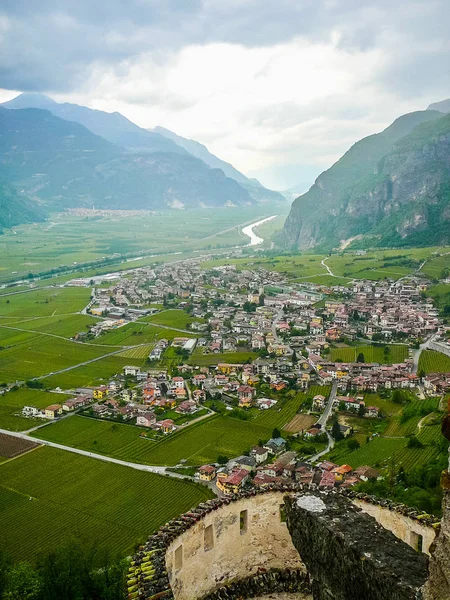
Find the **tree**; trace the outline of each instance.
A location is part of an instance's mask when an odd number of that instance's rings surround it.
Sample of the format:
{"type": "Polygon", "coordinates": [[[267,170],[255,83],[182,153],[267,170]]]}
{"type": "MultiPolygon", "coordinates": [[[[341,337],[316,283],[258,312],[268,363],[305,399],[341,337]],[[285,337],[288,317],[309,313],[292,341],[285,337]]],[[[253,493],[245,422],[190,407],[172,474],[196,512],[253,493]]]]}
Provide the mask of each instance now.
{"type": "Polygon", "coordinates": [[[20,562],[15,565],[12,569],[8,571],[6,578],[4,592],[2,596],[3,600],[34,600],[40,598],[41,580],[37,571],[32,568],[28,563],[20,562]]]}
{"type": "Polygon", "coordinates": [[[272,437],[273,439],[281,437],[281,433],[279,429],[278,428],[274,428],[272,432],[272,437]]]}
{"type": "Polygon", "coordinates": [[[358,411],[358,416],[361,418],[363,418],[365,414],[365,407],[363,403],[360,403],[358,411]]]}
{"type": "Polygon", "coordinates": [[[331,434],[335,441],[339,441],[343,439],[344,436],[343,435],[340,430],[339,424],[336,420],[333,424],[331,434]]]}
{"type": "Polygon", "coordinates": [[[348,449],[352,451],[356,450],[360,448],[360,444],[358,440],[354,438],[352,438],[347,441],[347,445],[348,449]]]}
{"type": "Polygon", "coordinates": [[[360,352],[357,357],[357,363],[365,363],[365,357],[363,352],[360,352]]]}
{"type": "Polygon", "coordinates": [[[217,458],[217,462],[219,465],[223,465],[227,463],[229,459],[227,456],[223,455],[219,455],[217,458]]]}
{"type": "Polygon", "coordinates": [[[411,435],[408,440],[407,447],[410,448],[421,448],[424,446],[423,445],[420,441],[415,435],[411,435]]]}

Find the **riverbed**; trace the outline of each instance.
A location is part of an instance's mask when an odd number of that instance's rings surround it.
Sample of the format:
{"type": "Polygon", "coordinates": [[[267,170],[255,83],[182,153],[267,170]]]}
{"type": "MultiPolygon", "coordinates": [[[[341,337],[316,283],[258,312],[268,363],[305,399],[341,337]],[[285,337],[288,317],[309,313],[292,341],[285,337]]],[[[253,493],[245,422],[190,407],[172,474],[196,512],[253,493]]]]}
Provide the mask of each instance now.
{"type": "Polygon", "coordinates": [[[247,246],[253,246],[261,244],[265,240],[254,233],[253,228],[254,228],[262,224],[274,219],[278,215],[274,215],[258,221],[247,226],[242,229],[242,232],[250,238],[250,242],[247,246]]]}

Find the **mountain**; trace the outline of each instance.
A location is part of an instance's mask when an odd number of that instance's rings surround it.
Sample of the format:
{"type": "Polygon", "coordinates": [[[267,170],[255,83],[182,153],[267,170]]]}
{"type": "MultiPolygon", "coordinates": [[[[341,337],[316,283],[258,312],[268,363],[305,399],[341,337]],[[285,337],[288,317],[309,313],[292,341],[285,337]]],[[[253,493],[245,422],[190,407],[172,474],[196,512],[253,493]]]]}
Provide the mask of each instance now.
{"type": "Polygon", "coordinates": [[[284,202],[285,200],[282,194],[265,188],[257,179],[250,179],[236,169],[229,163],[222,160],[213,154],[202,144],[196,141],[185,138],[163,127],[158,126],[151,131],[163,136],[172,141],[192,155],[200,159],[212,168],[217,168],[222,170],[226,176],[235,180],[245,187],[250,194],[255,200],[262,201],[267,201],[284,202]]]}
{"type": "Polygon", "coordinates": [[[0,234],[5,229],[24,223],[30,223],[44,220],[45,214],[41,208],[25,198],[22,198],[14,188],[6,183],[0,181],[0,234]]]}
{"type": "Polygon", "coordinates": [[[450,238],[450,117],[436,111],[427,110],[408,114],[399,118],[382,132],[365,138],[358,142],[336,163],[328,170],[321,174],[308,192],[294,201],[278,243],[303,249],[318,247],[329,249],[358,236],[370,241],[370,245],[410,245],[430,243],[447,243],[450,238]]]}
{"type": "Polygon", "coordinates": [[[95,134],[114,144],[139,151],[158,152],[168,152],[186,155],[186,151],[177,144],[173,142],[166,137],[139,127],[118,112],[109,113],[70,103],[58,103],[45,95],[34,93],[23,93],[15,98],[0,105],[9,109],[39,108],[47,110],[59,118],[81,124],[95,134]]]}
{"type": "Polygon", "coordinates": [[[440,102],[430,104],[427,109],[428,110],[434,110],[446,114],[450,113],[450,99],[447,99],[440,102]]]}
{"type": "MultiPolygon", "coordinates": [[[[257,180],[247,178],[230,164],[223,161],[208,151],[205,146],[193,140],[186,139],[162,127],[157,127],[152,130],[143,129],[132,122],[118,112],[109,113],[70,103],[58,103],[43,94],[33,93],[23,93],[15,98],[0,105],[9,109],[39,108],[47,110],[59,118],[81,124],[95,134],[114,144],[125,148],[132,152],[170,153],[196,157],[214,169],[221,169],[227,177],[233,179],[246,189],[252,199],[259,202],[285,202],[284,198],[280,193],[265,189],[257,180]]],[[[179,159],[173,157],[174,163],[178,163],[179,159]]],[[[179,168],[174,164],[175,169],[179,168]]]]}
{"type": "Polygon", "coordinates": [[[130,209],[155,209],[168,207],[215,206],[250,204],[254,201],[245,189],[218,169],[211,169],[204,162],[186,153],[131,152],[96,135],[80,124],[62,119],[45,110],[39,109],[20,109],[12,110],[0,107],[0,178],[17,189],[23,190],[23,196],[55,209],[71,206],[90,206],[95,203],[96,207],[130,209]]]}

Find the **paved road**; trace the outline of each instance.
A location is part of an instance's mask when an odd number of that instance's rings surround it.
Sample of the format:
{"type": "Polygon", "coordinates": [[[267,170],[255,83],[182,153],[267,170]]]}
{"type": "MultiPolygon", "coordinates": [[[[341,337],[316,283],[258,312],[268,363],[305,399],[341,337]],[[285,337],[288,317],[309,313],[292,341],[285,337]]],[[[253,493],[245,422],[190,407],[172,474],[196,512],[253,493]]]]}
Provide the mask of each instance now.
{"type": "Polygon", "coordinates": [[[317,422],[322,425],[322,429],[325,428],[327,422],[332,412],[333,405],[336,395],[337,390],[338,382],[339,381],[335,380],[332,385],[332,389],[327,403],[324,410],[321,415],[317,422]]]}
{"type": "Polygon", "coordinates": [[[413,358],[413,364],[412,371],[413,373],[417,373],[420,356],[423,350],[425,350],[429,348],[429,344],[434,341],[439,335],[440,334],[436,333],[432,335],[424,342],[424,343],[420,345],[419,349],[414,350],[412,358],[413,358]]]}

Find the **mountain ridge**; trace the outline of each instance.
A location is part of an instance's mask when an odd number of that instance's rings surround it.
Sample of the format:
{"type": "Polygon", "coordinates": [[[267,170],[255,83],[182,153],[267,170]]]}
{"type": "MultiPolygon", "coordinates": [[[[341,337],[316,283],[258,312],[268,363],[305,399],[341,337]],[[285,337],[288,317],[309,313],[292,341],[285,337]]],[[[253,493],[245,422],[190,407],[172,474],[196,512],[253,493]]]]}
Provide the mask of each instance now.
{"type": "MultiPolygon", "coordinates": [[[[330,249],[355,236],[372,235],[371,244],[407,245],[420,231],[422,242],[427,236],[428,222],[435,224],[437,215],[424,208],[427,202],[439,207],[439,214],[446,221],[445,199],[448,176],[447,162],[441,155],[450,156],[447,145],[450,134],[445,116],[441,113],[427,110],[410,113],[398,118],[382,132],[367,137],[357,142],[329,169],[320,175],[308,192],[295,200],[278,241],[285,246],[293,246],[302,250],[317,248],[330,249]],[[440,156],[438,173],[433,166],[433,157],[440,156]],[[432,126],[434,122],[443,124],[441,132],[438,125],[432,126]],[[435,176],[427,178],[427,172],[433,172],[435,176]]],[[[428,238],[442,243],[449,238],[438,228],[428,238]]]]}

